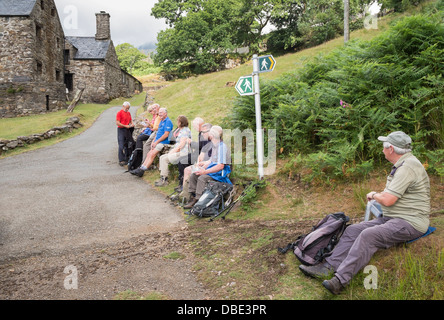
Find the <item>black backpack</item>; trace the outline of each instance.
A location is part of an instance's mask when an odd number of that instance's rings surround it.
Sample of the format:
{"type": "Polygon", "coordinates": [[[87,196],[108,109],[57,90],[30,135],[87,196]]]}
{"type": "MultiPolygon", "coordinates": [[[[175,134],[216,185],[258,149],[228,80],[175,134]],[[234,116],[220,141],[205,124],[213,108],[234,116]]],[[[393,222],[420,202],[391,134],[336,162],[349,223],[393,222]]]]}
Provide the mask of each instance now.
{"type": "Polygon", "coordinates": [[[143,157],[143,149],[139,148],[136,148],[132,153],[128,162],[128,171],[131,171],[136,169],[139,168],[142,163],[143,157]]]}
{"type": "Polygon", "coordinates": [[[291,249],[295,252],[294,253],[301,263],[307,265],[314,265],[321,262],[330,255],[334,247],[335,247],[347,226],[350,219],[343,212],[339,212],[328,215],[320,221],[313,227],[312,231],[307,234],[301,236],[293,243],[288,244],[287,248],[277,248],[281,253],[285,253],[291,249]]]}
{"type": "Polygon", "coordinates": [[[233,185],[226,183],[219,182],[215,181],[210,181],[207,185],[205,190],[199,200],[187,214],[191,216],[195,216],[199,218],[211,217],[215,217],[225,210],[226,206],[228,205],[225,200],[225,196],[232,193],[233,189],[233,185]]]}

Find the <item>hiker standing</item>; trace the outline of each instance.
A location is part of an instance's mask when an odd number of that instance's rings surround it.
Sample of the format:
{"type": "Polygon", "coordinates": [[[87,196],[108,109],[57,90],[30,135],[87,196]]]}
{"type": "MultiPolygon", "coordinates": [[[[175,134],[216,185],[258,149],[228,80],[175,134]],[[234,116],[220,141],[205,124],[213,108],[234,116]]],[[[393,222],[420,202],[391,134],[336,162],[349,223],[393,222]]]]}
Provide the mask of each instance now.
{"type": "Polygon", "coordinates": [[[117,113],[116,120],[116,124],[118,128],[118,153],[119,163],[122,167],[127,163],[130,156],[130,154],[125,153],[125,149],[130,142],[134,142],[132,136],[132,130],[134,126],[131,115],[129,111],[130,107],[130,102],[124,102],[121,110],[117,113]]]}
{"type": "Polygon", "coordinates": [[[326,280],[322,283],[324,287],[334,294],[339,294],[357,273],[367,265],[376,251],[380,249],[387,249],[395,245],[415,239],[424,235],[429,227],[430,201],[430,181],[425,169],[418,159],[411,152],[411,138],[403,132],[397,130],[386,137],[379,137],[378,140],[383,142],[383,152],[386,159],[394,165],[388,177],[385,190],[381,192],[370,192],[367,196],[367,200],[374,200],[381,206],[383,215],[378,218],[347,227],[330,257],[326,258],[324,262],[314,266],[299,266],[300,270],[307,275],[315,277],[325,276],[334,271],[334,276],[330,280],[326,280]]]}

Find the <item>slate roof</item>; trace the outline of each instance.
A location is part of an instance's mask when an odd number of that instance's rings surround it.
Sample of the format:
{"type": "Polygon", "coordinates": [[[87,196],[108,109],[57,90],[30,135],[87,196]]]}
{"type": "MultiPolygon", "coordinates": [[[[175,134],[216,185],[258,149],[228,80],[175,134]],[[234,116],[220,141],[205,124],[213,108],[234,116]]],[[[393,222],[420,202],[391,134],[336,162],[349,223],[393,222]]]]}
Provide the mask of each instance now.
{"type": "Polygon", "coordinates": [[[111,41],[109,40],[96,40],[95,37],[83,37],[67,36],[65,39],[78,49],[74,59],[79,60],[105,60],[111,41]]]}
{"type": "Polygon", "coordinates": [[[0,0],[0,16],[29,16],[31,13],[36,3],[36,0],[0,0]]]}

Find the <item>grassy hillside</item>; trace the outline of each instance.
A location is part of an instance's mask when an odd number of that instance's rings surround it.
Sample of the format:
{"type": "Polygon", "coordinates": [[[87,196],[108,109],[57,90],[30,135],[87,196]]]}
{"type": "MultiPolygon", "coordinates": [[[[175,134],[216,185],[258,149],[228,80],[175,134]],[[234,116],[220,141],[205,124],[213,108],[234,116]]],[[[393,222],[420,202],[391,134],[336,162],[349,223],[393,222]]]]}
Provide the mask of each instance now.
{"type": "MultiPolygon", "coordinates": [[[[176,117],[181,114],[185,115],[191,119],[196,116],[200,116],[209,122],[218,123],[229,113],[232,106],[232,101],[238,94],[233,86],[227,86],[227,83],[236,83],[241,76],[250,75],[253,71],[252,61],[233,69],[199,76],[183,80],[178,80],[167,83],[167,87],[158,91],[153,94],[155,101],[163,106],[167,107],[172,117],[176,117]]],[[[298,69],[319,54],[325,54],[344,45],[343,38],[340,37],[318,46],[294,53],[290,53],[282,56],[276,57],[277,63],[275,71],[271,73],[266,73],[261,75],[261,79],[275,79],[284,73],[298,69]]],[[[368,30],[364,29],[352,32],[351,36],[351,40],[357,39],[368,40],[378,35],[388,28],[389,23],[401,15],[395,16],[388,16],[381,18],[378,22],[378,29],[372,29],[368,30]]],[[[147,85],[150,84],[148,79],[147,85]]]]}
{"type": "MultiPolygon", "coordinates": [[[[200,279],[213,290],[216,299],[338,299],[343,300],[370,299],[404,300],[417,299],[444,299],[444,277],[442,273],[444,262],[444,188],[440,177],[431,176],[432,209],[431,224],[438,229],[433,235],[407,246],[401,246],[377,253],[370,262],[379,271],[378,290],[365,290],[363,284],[366,275],[361,272],[342,295],[334,298],[323,289],[320,282],[303,276],[298,269],[299,264],[293,254],[282,255],[277,253],[277,248],[295,240],[297,236],[308,231],[320,219],[329,213],[343,211],[355,222],[362,221],[365,207],[365,196],[370,190],[383,190],[390,165],[371,173],[369,179],[345,182],[308,184],[303,181],[293,165],[293,156],[278,158],[278,170],[275,175],[267,177],[265,186],[229,215],[228,220],[212,222],[197,221],[190,224],[191,236],[196,262],[195,268],[200,279]]],[[[205,121],[220,124],[225,116],[230,113],[237,93],[234,88],[226,85],[237,81],[239,77],[253,73],[251,62],[234,69],[172,82],[154,94],[155,101],[168,108],[172,119],[182,113],[192,119],[197,116],[203,117],[205,121]]],[[[338,38],[322,45],[276,58],[277,64],[275,72],[261,75],[262,79],[275,79],[285,73],[299,69],[319,54],[326,54],[344,45],[342,38],[338,38]]],[[[379,20],[377,30],[360,30],[351,33],[351,39],[370,40],[390,27],[390,23],[414,12],[387,16],[379,20]]],[[[250,179],[256,175],[255,168],[236,167],[234,174],[236,182],[243,182],[246,176],[250,179]]],[[[152,171],[143,178],[151,183],[159,177],[158,171],[152,171]]],[[[168,195],[175,185],[158,189],[168,195]]]]}

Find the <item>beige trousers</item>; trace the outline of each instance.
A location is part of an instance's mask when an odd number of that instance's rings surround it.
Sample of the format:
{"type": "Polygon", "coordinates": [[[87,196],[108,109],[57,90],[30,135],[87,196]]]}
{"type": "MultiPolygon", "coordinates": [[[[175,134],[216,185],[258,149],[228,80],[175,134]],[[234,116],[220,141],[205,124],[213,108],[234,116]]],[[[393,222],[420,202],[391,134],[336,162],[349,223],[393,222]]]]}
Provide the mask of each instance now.
{"type": "Polygon", "coordinates": [[[160,174],[160,175],[164,177],[168,177],[169,173],[169,164],[178,164],[179,162],[179,158],[183,156],[184,155],[179,152],[175,153],[170,153],[162,155],[159,160],[160,174]]]}

